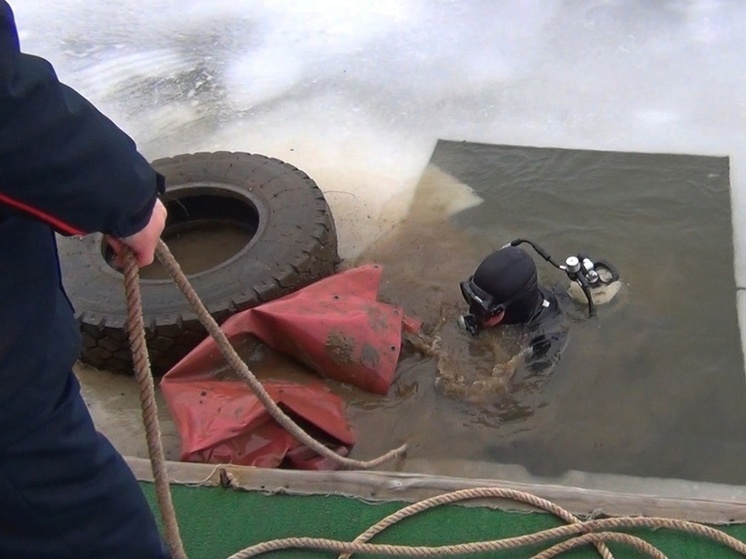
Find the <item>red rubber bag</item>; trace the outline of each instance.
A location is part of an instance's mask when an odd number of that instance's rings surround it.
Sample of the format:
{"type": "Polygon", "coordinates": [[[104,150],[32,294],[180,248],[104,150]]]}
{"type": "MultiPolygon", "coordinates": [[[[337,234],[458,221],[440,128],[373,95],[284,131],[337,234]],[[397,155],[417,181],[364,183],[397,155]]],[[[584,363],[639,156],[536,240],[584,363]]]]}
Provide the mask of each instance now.
{"type": "MultiPolygon", "coordinates": [[[[276,351],[294,358],[319,375],[345,382],[374,393],[385,394],[393,380],[399,356],[403,329],[417,331],[422,323],[406,316],[400,308],[377,301],[382,269],[376,265],[366,265],[330,276],[284,297],[236,314],[220,326],[233,346],[255,336],[276,351]]],[[[296,441],[272,419],[243,381],[217,380],[213,372],[225,368],[225,362],[215,341],[208,337],[164,375],[160,386],[181,436],[182,443],[181,460],[241,464],[268,467],[287,466],[308,469],[327,469],[336,467],[296,441]]],[[[356,438],[344,415],[344,402],[309,374],[310,383],[266,382],[265,386],[271,397],[291,415],[317,428],[326,444],[341,454],[347,454],[356,438]]]]}

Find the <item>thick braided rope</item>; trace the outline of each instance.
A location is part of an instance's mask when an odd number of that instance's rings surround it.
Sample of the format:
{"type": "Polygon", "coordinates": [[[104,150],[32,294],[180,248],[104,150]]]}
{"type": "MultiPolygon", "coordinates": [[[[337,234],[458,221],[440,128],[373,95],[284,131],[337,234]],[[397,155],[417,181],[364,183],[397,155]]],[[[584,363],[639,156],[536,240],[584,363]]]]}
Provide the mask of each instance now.
{"type": "MultiPolygon", "coordinates": [[[[281,549],[308,549],[334,551],[340,553],[360,553],[407,557],[439,557],[453,555],[502,551],[542,543],[549,540],[574,536],[598,531],[615,530],[626,528],[647,528],[651,529],[666,528],[694,534],[705,537],[722,544],[746,557],[746,544],[718,530],[697,523],[657,517],[621,517],[585,521],[543,531],[528,535],[501,539],[433,547],[344,542],[328,539],[303,537],[278,539],[254,545],[232,555],[227,559],[245,559],[281,549]]],[[[625,543],[637,548],[637,539],[625,539],[625,543]]],[[[639,551],[648,552],[646,548],[639,551]]]]}
{"type": "MultiPolygon", "coordinates": [[[[549,501],[528,493],[516,490],[496,487],[484,487],[482,488],[472,488],[454,491],[449,493],[429,498],[407,506],[384,518],[356,538],[353,543],[368,542],[371,538],[380,533],[390,526],[406,518],[435,507],[465,500],[489,498],[502,498],[525,503],[537,508],[551,513],[569,523],[578,523],[582,521],[568,511],[549,501]]],[[[613,559],[612,553],[601,541],[595,544],[603,559],[613,559]]],[[[338,559],[349,559],[351,554],[342,554],[338,559]]]]}
{"type": "Polygon", "coordinates": [[[161,435],[154,386],[146,344],[139,281],[139,269],[133,253],[129,248],[124,248],[124,281],[128,315],[127,326],[129,339],[142,408],[148,451],[155,482],[157,500],[171,554],[174,559],[186,559],[170,492],[165,458],[161,442],[161,435]]]}
{"type": "Polygon", "coordinates": [[[625,533],[609,532],[597,532],[578,536],[557,544],[548,549],[533,556],[532,559],[550,559],[577,547],[591,543],[594,543],[597,547],[605,542],[613,541],[629,545],[655,559],[667,559],[667,556],[662,553],[659,549],[642,539],[625,533]]]}
{"type": "Polygon", "coordinates": [[[407,447],[405,444],[369,461],[362,461],[343,457],[319,442],[309,435],[279,408],[233,348],[223,332],[204,306],[165,243],[161,240],[156,250],[156,256],[169,273],[194,310],[199,320],[216,342],[222,354],[232,368],[249,386],[271,416],[278,423],[296,439],[317,453],[348,469],[367,469],[372,468],[404,453],[407,447]]]}

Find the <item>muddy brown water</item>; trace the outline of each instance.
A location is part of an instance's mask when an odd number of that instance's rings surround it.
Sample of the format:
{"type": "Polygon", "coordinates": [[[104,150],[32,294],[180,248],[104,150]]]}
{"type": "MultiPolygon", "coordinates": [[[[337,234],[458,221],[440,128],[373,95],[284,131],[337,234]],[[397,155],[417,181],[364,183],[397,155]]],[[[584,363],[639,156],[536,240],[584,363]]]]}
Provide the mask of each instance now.
{"type": "MultiPolygon", "coordinates": [[[[404,344],[395,380],[387,396],[375,396],[328,380],[326,384],[348,401],[348,414],[360,437],[352,456],[368,458],[408,440],[408,455],[394,467],[407,471],[409,461],[432,463],[452,459],[522,466],[536,476],[560,476],[568,470],[742,484],[746,482],[746,390],[736,311],[727,159],[690,156],[610,153],[439,142],[412,200],[408,218],[348,266],[372,262],[384,265],[380,299],[400,306],[440,334],[440,345],[463,377],[473,380],[489,376],[496,360],[507,359],[521,347],[517,331],[505,329],[474,338],[459,328],[456,319],[465,309],[458,287],[485,255],[516,237],[530,238],[548,249],[557,259],[582,251],[616,264],[625,284],[620,294],[588,320],[585,306],[560,298],[570,335],[568,345],[550,374],[538,380],[523,376],[506,390],[492,390],[466,399],[438,384],[438,361],[404,344]]],[[[301,365],[266,351],[246,356],[260,377],[305,379],[310,375],[301,365]]],[[[536,260],[542,285],[560,295],[567,289],[567,278],[528,249],[536,260]]]]}
{"type": "MultiPolygon", "coordinates": [[[[167,230],[163,237],[173,255],[183,271],[188,276],[209,270],[214,267],[231,259],[249,244],[253,236],[251,232],[244,228],[230,222],[212,221],[204,221],[188,223],[188,227],[182,227],[176,230],[167,230]]],[[[170,279],[170,273],[158,261],[142,269],[140,274],[142,279],[149,280],[170,279]]]]}

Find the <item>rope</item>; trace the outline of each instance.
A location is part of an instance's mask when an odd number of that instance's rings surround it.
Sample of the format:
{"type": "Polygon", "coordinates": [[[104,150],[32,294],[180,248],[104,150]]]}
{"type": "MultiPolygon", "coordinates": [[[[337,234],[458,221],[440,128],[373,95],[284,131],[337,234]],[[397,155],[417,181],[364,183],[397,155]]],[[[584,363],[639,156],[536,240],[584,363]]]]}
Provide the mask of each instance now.
{"type": "MultiPolygon", "coordinates": [[[[348,559],[354,552],[405,557],[434,557],[499,551],[537,544],[560,538],[569,538],[535,555],[532,559],[549,559],[582,545],[594,544],[604,559],[614,559],[604,542],[612,541],[626,544],[655,559],[665,559],[665,555],[656,548],[638,537],[613,531],[625,528],[672,529],[701,536],[726,546],[746,557],[746,544],[720,531],[698,523],[656,517],[626,517],[589,520],[583,521],[551,502],[521,491],[494,487],[484,487],[451,492],[412,504],[383,519],[350,542],[319,538],[283,538],[250,546],[232,555],[227,559],[244,559],[277,550],[295,548],[333,551],[342,554],[339,559],[348,559]],[[552,513],[570,524],[528,535],[501,539],[433,547],[378,544],[368,543],[371,538],[404,519],[434,507],[476,498],[499,498],[522,502],[552,513]]],[[[169,548],[174,559],[186,559],[170,492],[165,458],[161,444],[154,385],[147,351],[139,285],[139,270],[133,253],[125,246],[124,255],[125,294],[127,299],[129,337],[142,407],[148,449],[155,482],[157,499],[169,548]]],[[[359,461],[340,456],[308,435],[277,406],[232,347],[222,331],[201,302],[165,244],[161,240],[155,254],[169,272],[195,311],[199,320],[216,340],[223,355],[234,370],[246,381],[273,418],[297,439],[313,450],[347,468],[371,468],[405,452],[406,444],[371,461],[359,461]]]]}
{"type": "MultiPolygon", "coordinates": [[[[538,509],[542,509],[553,514],[568,523],[578,523],[582,521],[566,510],[551,502],[531,494],[516,490],[499,488],[472,488],[452,492],[420,501],[404,508],[384,518],[355,539],[352,543],[361,543],[369,541],[372,537],[382,532],[390,526],[404,519],[434,507],[470,499],[489,498],[505,498],[531,505],[538,509]]],[[[611,552],[603,543],[597,543],[596,547],[604,559],[613,559],[611,552]]],[[[338,559],[350,559],[350,554],[342,554],[338,559]]]]}
{"type": "Polygon", "coordinates": [[[161,435],[157,412],[154,384],[146,344],[139,279],[139,269],[132,251],[126,247],[124,254],[125,295],[127,300],[127,315],[128,335],[133,358],[134,369],[139,391],[148,450],[155,483],[157,500],[170,552],[174,559],[187,559],[182,542],[170,492],[165,458],[161,442],[161,435]]]}
{"type": "Polygon", "coordinates": [[[667,559],[667,556],[655,547],[644,540],[640,538],[627,534],[612,532],[597,532],[575,537],[571,539],[557,544],[541,553],[535,555],[532,559],[550,559],[577,547],[590,543],[594,543],[599,548],[604,542],[613,541],[627,544],[639,550],[656,559],[667,559]]]}
{"type": "MultiPolygon", "coordinates": [[[[250,546],[227,559],[247,559],[272,551],[297,548],[332,551],[344,553],[362,553],[406,557],[438,557],[463,554],[482,553],[500,551],[538,544],[554,539],[582,534],[590,537],[573,543],[565,542],[538,554],[532,559],[547,559],[576,546],[604,539],[608,529],[637,528],[657,529],[662,528],[677,530],[702,536],[724,545],[746,557],[746,544],[718,530],[696,523],[656,517],[621,517],[584,521],[527,535],[508,538],[434,547],[344,542],[329,539],[304,537],[298,538],[283,538],[250,546]],[[590,532],[596,533],[591,537],[590,532]]],[[[622,542],[650,555],[651,544],[641,545],[639,538],[623,533],[615,533],[613,540],[622,542]]],[[[432,499],[438,501],[442,496],[446,501],[453,502],[450,493],[432,499]]],[[[660,558],[661,552],[657,551],[651,556],[660,558]]],[[[499,488],[481,488],[472,491],[480,491],[499,488]]]]}

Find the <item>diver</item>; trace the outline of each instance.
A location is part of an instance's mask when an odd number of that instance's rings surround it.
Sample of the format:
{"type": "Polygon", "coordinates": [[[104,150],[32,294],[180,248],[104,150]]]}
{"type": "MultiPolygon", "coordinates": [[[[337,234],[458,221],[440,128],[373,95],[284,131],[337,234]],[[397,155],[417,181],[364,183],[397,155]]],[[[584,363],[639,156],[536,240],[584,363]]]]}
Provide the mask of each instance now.
{"type": "MultiPolygon", "coordinates": [[[[562,318],[563,314],[556,295],[538,285],[537,269],[534,261],[527,252],[516,246],[508,245],[487,256],[478,266],[473,275],[460,284],[461,294],[469,306],[468,313],[460,317],[460,324],[474,337],[485,329],[493,328],[499,325],[522,325],[522,349],[508,361],[502,364],[496,363],[493,371],[494,383],[501,385],[508,383],[520,367],[529,365],[533,372],[539,372],[553,366],[567,342],[567,328],[562,318]]],[[[478,387],[485,388],[487,383],[478,381],[478,387]]]]}
{"type": "MultiPolygon", "coordinates": [[[[573,302],[586,302],[590,318],[596,314],[596,303],[605,303],[614,298],[620,287],[619,274],[613,266],[604,261],[594,260],[582,253],[568,257],[562,265],[558,263],[540,246],[524,239],[516,239],[483,259],[472,275],[460,283],[461,295],[468,305],[468,312],[458,318],[459,330],[470,333],[468,347],[457,341],[464,339],[463,334],[454,336],[445,315],[441,317],[441,323],[433,328],[430,334],[420,333],[406,337],[419,352],[436,358],[438,373],[434,383],[444,395],[482,406],[495,399],[501,400],[493,409],[507,408],[505,398],[515,391],[539,386],[555,366],[567,345],[571,322],[577,320],[573,302]],[[530,255],[517,245],[527,243],[548,262],[565,273],[571,281],[570,289],[548,289],[539,285],[536,264],[530,255]]],[[[522,404],[514,402],[514,410],[522,404]]]]}
{"type": "Polygon", "coordinates": [[[489,328],[501,323],[506,324],[527,324],[537,319],[542,312],[552,306],[545,293],[538,285],[537,272],[535,264],[529,255],[520,248],[510,245],[490,254],[480,263],[473,275],[460,284],[462,296],[469,305],[469,314],[460,317],[469,332],[475,335],[483,328],[489,328]]]}
{"type": "MultiPolygon", "coordinates": [[[[536,266],[531,256],[517,245],[527,242],[546,260],[559,269],[565,271],[568,277],[587,299],[589,316],[595,316],[595,298],[607,302],[619,290],[619,275],[614,267],[603,261],[594,261],[584,254],[568,257],[563,265],[556,263],[547,252],[534,243],[523,239],[517,239],[486,257],[468,279],[460,283],[461,294],[468,305],[468,313],[460,317],[460,324],[475,337],[483,330],[502,325],[519,325],[523,327],[520,351],[504,364],[495,364],[493,384],[503,386],[510,381],[520,367],[527,368],[529,373],[539,373],[553,367],[567,344],[568,327],[556,295],[539,285],[536,266]]],[[[577,300],[577,288],[568,292],[577,300]]],[[[485,387],[485,381],[478,381],[478,386],[485,387]]]]}

